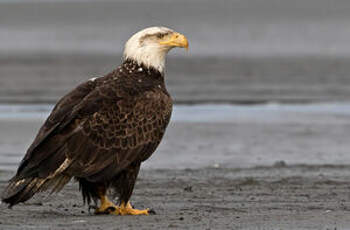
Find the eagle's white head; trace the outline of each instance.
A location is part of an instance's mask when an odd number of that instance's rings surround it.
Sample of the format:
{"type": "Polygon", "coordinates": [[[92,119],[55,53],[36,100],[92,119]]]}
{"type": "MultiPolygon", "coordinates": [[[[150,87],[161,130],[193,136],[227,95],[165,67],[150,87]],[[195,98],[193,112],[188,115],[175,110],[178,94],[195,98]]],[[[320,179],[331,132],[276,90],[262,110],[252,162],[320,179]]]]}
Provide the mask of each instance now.
{"type": "Polygon", "coordinates": [[[161,72],[164,71],[166,55],[172,48],[177,47],[183,47],[188,49],[188,41],[185,36],[170,29],[165,27],[151,27],[140,31],[135,34],[126,42],[124,52],[124,58],[134,60],[139,64],[143,64],[147,67],[152,67],[156,69],[161,72]]]}

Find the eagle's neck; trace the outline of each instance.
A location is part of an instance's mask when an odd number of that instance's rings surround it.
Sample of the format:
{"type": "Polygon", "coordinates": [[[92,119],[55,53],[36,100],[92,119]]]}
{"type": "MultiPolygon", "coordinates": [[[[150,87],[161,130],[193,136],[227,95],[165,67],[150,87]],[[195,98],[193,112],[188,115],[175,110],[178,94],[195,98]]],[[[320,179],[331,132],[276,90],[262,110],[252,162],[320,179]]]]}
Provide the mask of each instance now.
{"type": "Polygon", "coordinates": [[[164,81],[164,72],[161,72],[157,69],[151,66],[146,66],[146,65],[142,63],[138,63],[137,61],[130,59],[126,59],[122,64],[120,67],[121,67],[123,72],[125,72],[125,74],[130,75],[137,77],[144,76],[142,77],[152,78],[156,80],[164,81]]]}

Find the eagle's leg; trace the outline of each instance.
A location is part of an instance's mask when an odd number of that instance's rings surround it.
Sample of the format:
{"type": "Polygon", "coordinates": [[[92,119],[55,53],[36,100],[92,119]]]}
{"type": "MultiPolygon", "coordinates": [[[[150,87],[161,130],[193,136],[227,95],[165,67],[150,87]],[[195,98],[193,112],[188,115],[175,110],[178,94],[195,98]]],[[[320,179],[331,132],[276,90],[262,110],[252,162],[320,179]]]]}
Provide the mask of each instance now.
{"type": "Polygon", "coordinates": [[[95,210],[95,214],[108,214],[114,212],[115,210],[119,209],[119,207],[109,200],[107,196],[106,195],[106,187],[104,186],[99,186],[97,189],[98,196],[100,200],[100,207],[96,208],[95,210]]]}
{"type": "Polygon", "coordinates": [[[129,201],[133,191],[137,176],[138,176],[139,171],[140,167],[140,163],[133,163],[125,170],[118,175],[115,179],[113,185],[119,194],[120,206],[111,214],[120,215],[149,215],[149,209],[141,210],[135,209],[134,210],[129,201]]]}

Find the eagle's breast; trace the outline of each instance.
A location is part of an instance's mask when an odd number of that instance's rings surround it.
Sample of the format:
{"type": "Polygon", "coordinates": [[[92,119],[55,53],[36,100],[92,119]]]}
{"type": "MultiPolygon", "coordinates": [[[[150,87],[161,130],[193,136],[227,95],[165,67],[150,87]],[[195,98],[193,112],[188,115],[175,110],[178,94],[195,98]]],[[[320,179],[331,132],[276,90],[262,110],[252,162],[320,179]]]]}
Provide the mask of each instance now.
{"type": "Polygon", "coordinates": [[[150,157],[160,143],[170,119],[172,111],[172,100],[166,89],[163,76],[161,73],[153,69],[149,69],[132,62],[127,62],[104,78],[94,80],[97,82],[98,93],[103,99],[98,104],[99,110],[92,114],[88,120],[84,123],[84,132],[95,145],[101,148],[113,151],[118,159],[124,158],[125,154],[130,155],[135,161],[143,161],[150,157]]]}

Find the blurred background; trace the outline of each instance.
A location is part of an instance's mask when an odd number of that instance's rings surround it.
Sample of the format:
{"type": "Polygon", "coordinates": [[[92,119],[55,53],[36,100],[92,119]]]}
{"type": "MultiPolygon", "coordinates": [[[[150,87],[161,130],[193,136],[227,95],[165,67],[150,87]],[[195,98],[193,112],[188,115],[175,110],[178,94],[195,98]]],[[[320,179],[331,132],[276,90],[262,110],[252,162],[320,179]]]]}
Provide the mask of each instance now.
{"type": "Polygon", "coordinates": [[[350,99],[349,81],[350,63],[350,26],[350,2],[346,0],[295,0],[291,1],[281,0],[182,0],[178,1],[166,0],[109,0],[0,0],[0,101],[5,103],[12,102],[45,102],[53,103],[61,96],[77,84],[95,75],[103,75],[119,65],[125,41],[134,33],[146,27],[157,25],[164,25],[185,34],[190,40],[190,51],[174,50],[169,54],[167,79],[168,87],[177,102],[225,102],[229,103],[280,102],[341,101],[350,99]]]}
{"type": "Polygon", "coordinates": [[[104,75],[120,64],[124,43],[134,33],[146,27],[158,25],[166,26],[186,35],[191,43],[189,52],[179,49],[171,51],[168,57],[166,80],[168,88],[176,103],[173,120],[164,142],[161,146],[159,157],[153,157],[148,167],[226,166],[231,167],[271,164],[280,160],[291,164],[306,163],[350,163],[350,157],[347,157],[348,142],[346,138],[350,121],[350,110],[347,103],[350,99],[350,0],[215,0],[114,0],[0,0],[0,147],[0,167],[13,169],[20,159],[55,102],[78,84],[96,75],[104,75]]]}

